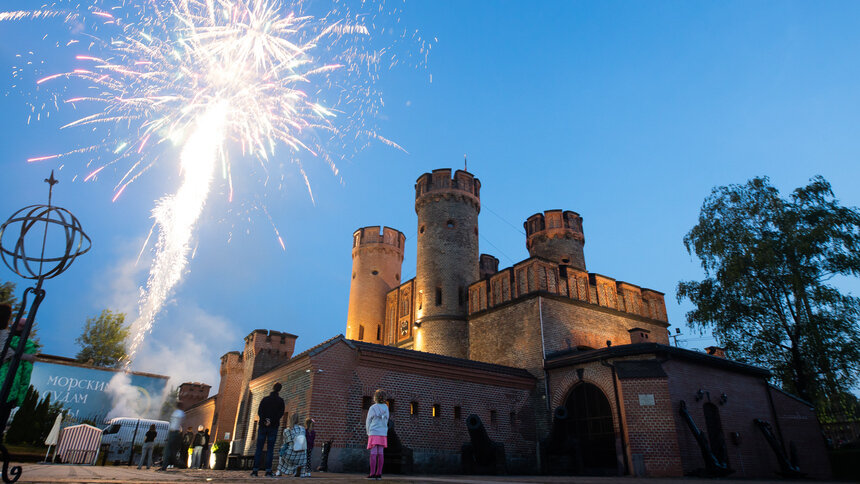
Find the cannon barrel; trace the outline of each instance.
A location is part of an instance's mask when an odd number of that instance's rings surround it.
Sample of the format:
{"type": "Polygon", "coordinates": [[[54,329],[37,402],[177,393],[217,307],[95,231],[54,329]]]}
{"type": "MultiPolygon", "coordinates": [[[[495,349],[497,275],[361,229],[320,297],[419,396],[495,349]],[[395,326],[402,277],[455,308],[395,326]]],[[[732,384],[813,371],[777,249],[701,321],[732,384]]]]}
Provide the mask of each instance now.
{"type": "Polygon", "coordinates": [[[475,459],[479,464],[488,464],[492,462],[494,457],[493,451],[494,443],[489,437],[481,420],[477,415],[473,414],[466,418],[466,425],[470,436],[470,440],[473,446],[475,459]]]}
{"type": "Polygon", "coordinates": [[[484,474],[488,473],[501,474],[506,473],[506,459],[504,445],[490,439],[479,416],[472,414],[466,418],[466,425],[470,440],[462,446],[461,457],[464,473],[469,474],[484,474]]]}
{"type": "Polygon", "coordinates": [[[568,412],[565,406],[558,406],[553,413],[553,418],[551,430],[547,445],[547,451],[551,453],[560,453],[564,452],[566,446],[567,434],[567,428],[568,412]]]}

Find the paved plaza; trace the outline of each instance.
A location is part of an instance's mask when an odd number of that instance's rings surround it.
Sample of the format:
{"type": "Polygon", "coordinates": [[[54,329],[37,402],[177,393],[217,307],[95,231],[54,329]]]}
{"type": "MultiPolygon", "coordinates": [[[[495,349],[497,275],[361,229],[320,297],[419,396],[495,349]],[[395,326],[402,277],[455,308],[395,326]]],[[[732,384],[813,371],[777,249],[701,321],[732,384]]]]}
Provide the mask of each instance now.
{"type": "MultiPolygon", "coordinates": [[[[19,482],[60,483],[119,482],[152,483],[183,482],[197,482],[266,483],[276,479],[280,481],[287,480],[318,483],[333,483],[368,482],[363,475],[357,474],[325,473],[314,473],[310,479],[250,477],[248,471],[176,470],[161,472],[153,470],[138,470],[134,467],[116,466],[103,467],[97,466],[38,464],[23,464],[23,473],[19,482]]],[[[580,484],[606,484],[614,482],[660,484],[674,483],[681,484],[707,483],[713,484],[713,479],[678,478],[672,479],[615,477],[526,476],[500,476],[428,475],[424,476],[404,475],[390,475],[381,480],[396,483],[461,483],[465,484],[482,483],[559,483],[568,482],[580,484]]],[[[734,484],[748,483],[765,484],[769,482],[784,484],[791,481],[781,480],[766,481],[758,480],[732,480],[734,484]]]]}

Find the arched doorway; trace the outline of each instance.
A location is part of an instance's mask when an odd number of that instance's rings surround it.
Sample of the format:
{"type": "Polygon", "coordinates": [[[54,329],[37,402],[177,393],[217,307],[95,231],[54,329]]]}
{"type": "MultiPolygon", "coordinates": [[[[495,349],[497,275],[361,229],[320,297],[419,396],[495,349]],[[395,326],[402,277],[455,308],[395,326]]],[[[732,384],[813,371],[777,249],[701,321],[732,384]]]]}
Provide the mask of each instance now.
{"type": "Polygon", "coordinates": [[[568,414],[567,425],[568,435],[574,445],[577,455],[577,469],[580,473],[594,475],[616,475],[617,469],[616,440],[611,409],[608,399],[598,387],[589,383],[582,382],[573,387],[565,403],[568,414]]]}
{"type": "Polygon", "coordinates": [[[712,452],[719,462],[728,465],[728,452],[722,426],[718,408],[715,404],[709,402],[704,405],[703,409],[705,420],[708,439],[712,452]]]}

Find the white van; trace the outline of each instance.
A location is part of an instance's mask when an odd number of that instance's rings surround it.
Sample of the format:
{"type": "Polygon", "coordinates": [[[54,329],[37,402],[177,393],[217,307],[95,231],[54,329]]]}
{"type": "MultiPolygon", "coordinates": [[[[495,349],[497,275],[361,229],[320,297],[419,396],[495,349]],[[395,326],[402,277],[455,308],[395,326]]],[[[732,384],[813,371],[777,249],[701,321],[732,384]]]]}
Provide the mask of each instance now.
{"type": "MultiPolygon", "coordinates": [[[[145,439],[145,434],[154,423],[157,433],[155,441],[156,446],[165,446],[167,439],[169,422],[158,420],[118,417],[108,420],[108,425],[104,428],[101,441],[102,445],[109,445],[107,460],[111,462],[116,461],[128,461],[133,445],[142,445],[145,439]]],[[[138,453],[134,459],[140,458],[138,453]]]]}

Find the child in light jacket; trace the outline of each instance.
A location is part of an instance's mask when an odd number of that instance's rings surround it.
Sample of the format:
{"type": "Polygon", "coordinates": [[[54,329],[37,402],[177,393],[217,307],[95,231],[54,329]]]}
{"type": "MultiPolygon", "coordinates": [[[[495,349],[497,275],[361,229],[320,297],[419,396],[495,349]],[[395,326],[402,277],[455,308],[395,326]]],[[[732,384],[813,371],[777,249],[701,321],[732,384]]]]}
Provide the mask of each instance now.
{"type": "Polygon", "coordinates": [[[380,479],[382,473],[384,458],[384,450],[387,446],[387,437],[389,413],[388,406],[384,403],[386,395],[382,389],[377,389],[374,394],[374,400],[376,403],[370,407],[367,414],[366,423],[366,430],[368,437],[368,441],[367,448],[370,449],[370,473],[367,477],[371,479],[380,479]]]}

